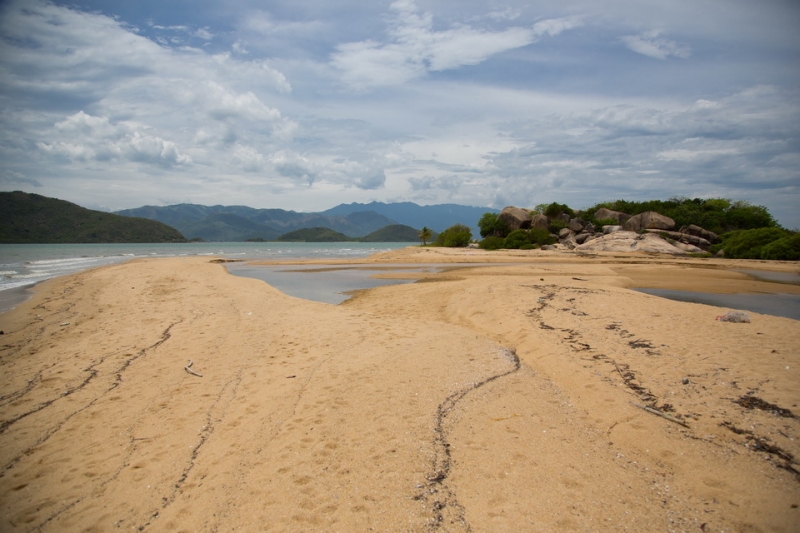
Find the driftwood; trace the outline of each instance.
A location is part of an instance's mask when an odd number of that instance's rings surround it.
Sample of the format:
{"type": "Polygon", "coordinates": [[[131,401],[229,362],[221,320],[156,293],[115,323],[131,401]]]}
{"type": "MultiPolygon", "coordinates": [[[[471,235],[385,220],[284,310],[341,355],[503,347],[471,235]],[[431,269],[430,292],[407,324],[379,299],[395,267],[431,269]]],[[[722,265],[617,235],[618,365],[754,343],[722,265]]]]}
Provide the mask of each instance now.
{"type": "Polygon", "coordinates": [[[193,361],[189,359],[187,366],[183,367],[187,372],[191,374],[199,377],[203,377],[202,375],[198,373],[191,369],[192,364],[193,366],[193,361]]]}
{"type": "Polygon", "coordinates": [[[650,407],[638,404],[631,402],[631,405],[642,409],[646,411],[688,428],[690,427],[686,422],[673,416],[669,414],[650,407]]]}

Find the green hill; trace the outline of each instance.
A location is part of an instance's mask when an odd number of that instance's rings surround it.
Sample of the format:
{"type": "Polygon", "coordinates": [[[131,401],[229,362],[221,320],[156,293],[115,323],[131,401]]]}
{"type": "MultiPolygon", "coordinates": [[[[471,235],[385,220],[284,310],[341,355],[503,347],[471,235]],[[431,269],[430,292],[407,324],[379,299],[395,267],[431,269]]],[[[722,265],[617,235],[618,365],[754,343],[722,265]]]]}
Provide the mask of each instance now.
{"type": "Polygon", "coordinates": [[[359,241],[364,242],[415,242],[419,241],[419,231],[409,226],[400,224],[396,224],[386,226],[365,236],[360,238],[359,241]]]}
{"type": "Polygon", "coordinates": [[[352,238],[328,228],[320,227],[306,228],[293,231],[280,236],[275,240],[281,242],[354,242],[360,240],[356,238],[352,238]]]}
{"type": "Polygon", "coordinates": [[[282,233],[253,220],[240,215],[229,213],[214,213],[198,221],[191,222],[181,225],[181,232],[191,238],[199,237],[206,241],[244,241],[259,238],[266,240],[274,239],[282,233]]]}
{"type": "Polygon", "coordinates": [[[128,217],[86,209],[70,202],[22,192],[0,192],[0,210],[3,214],[0,220],[0,243],[10,244],[43,243],[144,243],[185,242],[186,240],[180,232],[162,223],[142,218],[128,217]]]}

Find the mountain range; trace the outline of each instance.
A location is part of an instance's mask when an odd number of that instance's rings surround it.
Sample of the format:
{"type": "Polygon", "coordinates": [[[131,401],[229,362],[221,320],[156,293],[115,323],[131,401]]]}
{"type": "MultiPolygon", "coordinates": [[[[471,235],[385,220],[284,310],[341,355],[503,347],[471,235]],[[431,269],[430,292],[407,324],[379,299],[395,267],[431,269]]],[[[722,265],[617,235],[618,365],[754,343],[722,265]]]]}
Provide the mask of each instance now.
{"type": "Polygon", "coordinates": [[[118,215],[145,218],[161,222],[176,229],[189,239],[201,239],[207,241],[242,241],[256,239],[272,240],[289,232],[301,229],[325,227],[351,237],[361,237],[387,226],[398,224],[419,228],[425,226],[438,233],[458,222],[472,228],[474,235],[478,235],[477,222],[485,212],[500,212],[494,209],[448,204],[424,206],[409,202],[393,203],[372,202],[368,204],[353,203],[339,205],[329,210],[317,213],[306,213],[276,209],[260,209],[243,206],[206,206],[194,204],[179,204],[167,206],[146,206],[118,211],[118,215]]]}

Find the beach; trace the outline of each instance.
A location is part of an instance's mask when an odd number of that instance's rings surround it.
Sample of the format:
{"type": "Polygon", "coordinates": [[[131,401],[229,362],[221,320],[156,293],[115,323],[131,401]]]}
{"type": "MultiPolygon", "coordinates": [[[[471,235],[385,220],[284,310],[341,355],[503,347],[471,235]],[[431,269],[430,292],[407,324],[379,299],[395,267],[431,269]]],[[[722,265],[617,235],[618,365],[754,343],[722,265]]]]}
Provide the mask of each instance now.
{"type": "Polygon", "coordinates": [[[800,286],[764,281],[739,271],[798,272],[797,263],[681,258],[643,254],[592,254],[465,250],[411,247],[353,260],[299,261],[305,266],[387,265],[386,277],[413,278],[417,282],[359,291],[339,306],[290,297],[260,281],[229,275],[224,263],[210,257],[138,259],[51,279],[36,286],[33,297],[0,317],[0,459],[0,530],[5,531],[570,531],[797,531],[800,527],[800,329],[796,320],[749,312],[751,323],[720,322],[721,308],[664,299],[632,290],[642,288],[800,295],[800,286]],[[440,264],[436,272],[394,271],[392,264],[440,264]]]}

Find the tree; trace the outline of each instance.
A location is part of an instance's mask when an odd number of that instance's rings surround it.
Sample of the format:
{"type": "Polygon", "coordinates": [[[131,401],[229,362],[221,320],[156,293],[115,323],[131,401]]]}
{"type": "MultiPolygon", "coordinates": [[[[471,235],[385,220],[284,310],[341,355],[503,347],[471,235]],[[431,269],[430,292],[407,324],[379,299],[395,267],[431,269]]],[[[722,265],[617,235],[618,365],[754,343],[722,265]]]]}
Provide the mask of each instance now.
{"type": "Polygon", "coordinates": [[[500,220],[497,213],[488,212],[482,216],[478,223],[481,237],[493,236],[504,237],[508,234],[509,230],[508,225],[502,220],[500,220]]]}
{"type": "Polygon", "coordinates": [[[427,245],[427,241],[431,239],[432,235],[432,231],[427,227],[423,227],[421,231],[419,233],[419,239],[422,241],[423,245],[427,245]]]}
{"type": "Polygon", "coordinates": [[[470,228],[462,224],[457,224],[445,230],[439,234],[436,240],[436,244],[439,246],[450,247],[464,247],[468,245],[472,238],[472,236],[470,228]]]}

